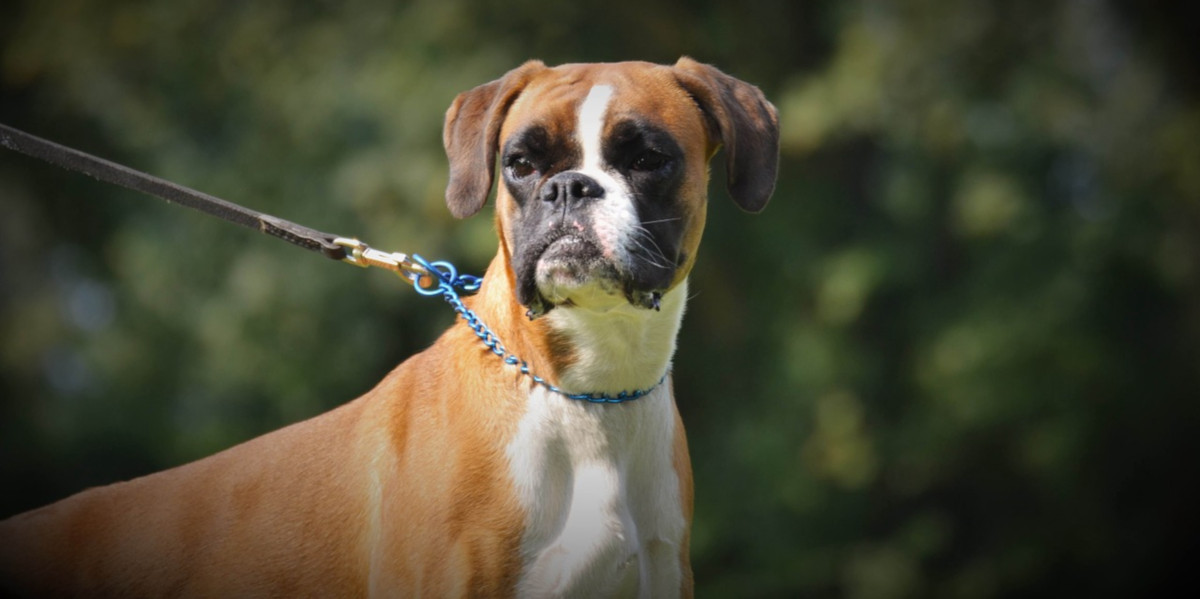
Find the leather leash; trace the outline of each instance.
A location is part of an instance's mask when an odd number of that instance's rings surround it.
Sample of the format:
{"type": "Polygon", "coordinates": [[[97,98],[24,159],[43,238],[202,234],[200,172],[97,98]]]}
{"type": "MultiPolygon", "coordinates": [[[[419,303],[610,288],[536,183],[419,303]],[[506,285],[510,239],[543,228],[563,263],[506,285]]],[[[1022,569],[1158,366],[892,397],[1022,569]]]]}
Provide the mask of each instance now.
{"type": "Polygon", "coordinates": [[[0,123],[0,145],[66,169],[88,175],[96,179],[154,196],[173,203],[188,207],[283,240],[335,260],[345,260],[350,256],[345,245],[336,242],[342,237],[311,229],[283,219],[259,212],[89,154],[32,135],[0,123]]]}
{"type": "Polygon", "coordinates": [[[274,216],[259,212],[189,188],[41,138],[0,123],[0,146],[97,179],[166,200],[278,238],[331,259],[363,267],[377,267],[393,271],[416,284],[432,284],[429,277],[437,275],[409,255],[400,252],[388,253],[373,248],[361,241],[315,230],[274,216]]]}

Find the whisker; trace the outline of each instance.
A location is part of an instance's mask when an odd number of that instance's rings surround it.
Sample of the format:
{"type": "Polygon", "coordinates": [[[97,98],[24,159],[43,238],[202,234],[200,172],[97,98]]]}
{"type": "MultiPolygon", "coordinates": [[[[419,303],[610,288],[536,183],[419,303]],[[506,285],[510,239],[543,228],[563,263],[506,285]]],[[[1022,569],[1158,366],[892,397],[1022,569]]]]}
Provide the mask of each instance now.
{"type": "Polygon", "coordinates": [[[677,221],[682,220],[682,217],[674,217],[670,218],[667,218],[649,221],[645,221],[641,223],[642,226],[646,225],[677,221]]]}
{"type": "Polygon", "coordinates": [[[653,244],[659,255],[665,258],[665,252],[663,252],[661,248],[654,239],[648,229],[641,225],[635,225],[635,231],[641,234],[648,241],[653,244]]]}
{"type": "Polygon", "coordinates": [[[653,266],[665,269],[670,269],[670,261],[646,228],[640,225],[634,225],[634,235],[631,236],[631,241],[646,254],[647,261],[653,266]]]}

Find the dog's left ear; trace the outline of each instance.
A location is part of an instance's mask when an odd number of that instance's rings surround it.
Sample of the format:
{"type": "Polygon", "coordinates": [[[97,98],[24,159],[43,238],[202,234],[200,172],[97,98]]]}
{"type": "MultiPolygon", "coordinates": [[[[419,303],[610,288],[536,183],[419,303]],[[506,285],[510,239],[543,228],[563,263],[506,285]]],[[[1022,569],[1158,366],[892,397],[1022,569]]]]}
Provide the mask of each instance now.
{"type": "Polygon", "coordinates": [[[763,210],[771,197],[776,183],[779,157],[779,128],[777,111],[757,87],[732,77],[709,65],[704,64],[683,56],[672,68],[678,82],[696,101],[708,120],[709,125],[725,152],[728,188],[733,200],[744,210],[755,213],[763,210]]]}
{"type": "Polygon", "coordinates": [[[499,79],[458,95],[446,113],[443,135],[444,146],[449,160],[449,178],[445,199],[451,212],[456,218],[465,218],[478,212],[486,202],[493,182],[500,129],[509,108],[534,74],[546,68],[542,61],[532,60],[509,72],[499,79]]]}

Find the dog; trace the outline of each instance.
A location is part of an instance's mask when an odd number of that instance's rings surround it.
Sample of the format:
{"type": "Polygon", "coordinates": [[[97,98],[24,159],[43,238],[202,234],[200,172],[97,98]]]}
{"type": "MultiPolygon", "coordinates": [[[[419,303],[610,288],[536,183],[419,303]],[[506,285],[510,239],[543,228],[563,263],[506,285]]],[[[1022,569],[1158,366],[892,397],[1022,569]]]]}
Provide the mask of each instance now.
{"type": "Polygon", "coordinates": [[[446,114],[443,139],[450,166],[446,201],[454,217],[465,218],[482,210],[498,177],[494,223],[500,245],[477,294],[463,301],[514,359],[503,357],[470,327],[456,323],[428,349],[408,359],[362,397],[322,415],[278,430],[198,461],[140,478],[89,490],[0,522],[0,587],[17,596],[136,597],[339,597],[348,596],[691,597],[694,589],[688,550],[694,487],[685,433],[674,399],[671,364],[706,215],[709,162],[723,146],[729,194],[742,210],[763,210],[775,188],[779,150],[778,113],[758,88],[685,56],[672,66],[637,62],[549,66],[534,60],[456,97],[446,114]]]}

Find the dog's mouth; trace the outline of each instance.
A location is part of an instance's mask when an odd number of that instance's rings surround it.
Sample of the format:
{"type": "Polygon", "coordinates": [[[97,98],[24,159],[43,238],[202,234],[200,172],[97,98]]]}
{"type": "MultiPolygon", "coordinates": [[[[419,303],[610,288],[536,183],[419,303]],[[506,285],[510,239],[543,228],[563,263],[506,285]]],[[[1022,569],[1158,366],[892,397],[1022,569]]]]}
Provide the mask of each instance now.
{"type": "Polygon", "coordinates": [[[539,271],[545,268],[549,276],[565,276],[575,280],[583,277],[584,273],[580,268],[591,264],[604,258],[604,254],[597,244],[581,235],[575,234],[562,234],[552,239],[547,245],[539,259],[539,271]]]}
{"type": "Polygon", "coordinates": [[[625,302],[641,307],[657,309],[662,293],[658,290],[641,290],[611,252],[606,252],[601,244],[585,232],[570,230],[548,235],[532,247],[526,247],[517,263],[518,301],[527,308],[527,314],[532,320],[559,306],[577,306],[600,309],[606,309],[625,302]]]}

